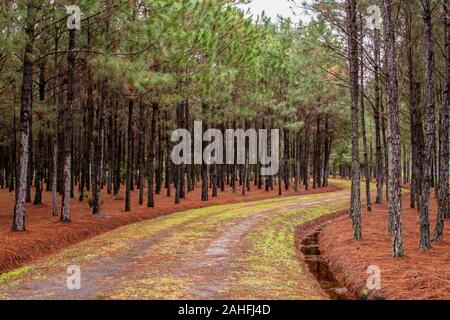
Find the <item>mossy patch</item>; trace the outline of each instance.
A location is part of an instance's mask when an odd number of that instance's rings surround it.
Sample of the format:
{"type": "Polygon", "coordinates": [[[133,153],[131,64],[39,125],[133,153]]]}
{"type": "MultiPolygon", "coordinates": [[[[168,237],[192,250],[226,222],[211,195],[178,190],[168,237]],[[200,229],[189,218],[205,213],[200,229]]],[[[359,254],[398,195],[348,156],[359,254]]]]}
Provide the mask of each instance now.
{"type": "Polygon", "coordinates": [[[278,299],[321,299],[314,288],[310,278],[306,276],[299,262],[295,246],[295,230],[297,226],[320,217],[343,210],[348,206],[348,199],[304,208],[282,210],[278,213],[266,219],[263,223],[244,239],[246,248],[238,258],[234,265],[237,271],[232,277],[239,279],[237,284],[234,284],[234,288],[227,288],[226,292],[234,298],[239,299],[264,299],[268,297],[278,299]]]}
{"type": "Polygon", "coordinates": [[[24,267],[17,269],[14,270],[0,275],[0,287],[5,283],[11,280],[15,279],[21,275],[28,273],[33,268],[30,266],[24,266],[24,267]]]}
{"type": "Polygon", "coordinates": [[[157,279],[151,278],[147,278],[132,282],[119,290],[104,294],[100,297],[103,299],[130,299],[134,300],[151,299],[161,299],[174,300],[183,298],[183,293],[189,285],[189,279],[180,279],[168,277],[162,277],[157,279]]]}

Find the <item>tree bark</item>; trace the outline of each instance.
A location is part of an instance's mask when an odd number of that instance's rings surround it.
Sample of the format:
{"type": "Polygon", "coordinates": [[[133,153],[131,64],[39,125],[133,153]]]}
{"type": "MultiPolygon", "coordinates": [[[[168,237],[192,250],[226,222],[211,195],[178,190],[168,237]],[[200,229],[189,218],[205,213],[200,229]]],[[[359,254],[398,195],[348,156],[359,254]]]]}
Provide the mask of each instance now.
{"type": "MultiPolygon", "coordinates": [[[[360,54],[361,58],[360,69],[360,87],[361,93],[360,97],[361,111],[360,109],[361,115],[361,131],[363,143],[364,163],[365,182],[366,196],[366,204],[367,212],[371,212],[372,210],[371,194],[370,187],[370,170],[368,154],[368,149],[366,132],[365,115],[364,90],[364,62],[363,45],[364,37],[365,36],[361,35],[360,44],[360,54]]],[[[363,20],[361,15],[361,21],[363,20]]]]}
{"type": "Polygon", "coordinates": [[[34,2],[30,2],[27,7],[27,11],[25,31],[27,37],[23,61],[21,96],[20,123],[20,138],[19,161],[19,169],[17,173],[16,194],[16,199],[13,218],[12,231],[21,232],[26,230],[25,221],[25,206],[27,183],[27,172],[29,156],[29,136],[30,132],[29,119],[31,110],[32,88],[32,74],[33,64],[32,59],[34,30],[36,10],[34,2]]]}
{"type": "Polygon", "coordinates": [[[64,223],[70,222],[71,218],[70,214],[71,198],[72,151],[72,142],[73,118],[74,89],[75,55],[74,51],[75,43],[75,29],[69,29],[69,36],[68,70],[67,81],[67,94],[66,109],[64,115],[64,126],[65,136],[64,155],[63,176],[64,180],[63,191],[63,204],[60,219],[64,223]]]}
{"type": "Polygon", "coordinates": [[[376,204],[382,204],[383,200],[383,186],[384,182],[383,159],[382,151],[381,134],[381,124],[380,115],[381,111],[380,96],[380,76],[379,72],[380,58],[380,34],[378,29],[374,29],[374,57],[375,61],[374,68],[374,82],[375,100],[374,121],[375,125],[376,153],[376,173],[377,183],[376,204]]]}
{"type": "Polygon", "coordinates": [[[392,253],[394,257],[403,257],[402,219],[401,180],[401,162],[399,112],[398,96],[399,98],[398,88],[396,64],[395,31],[395,27],[391,17],[392,11],[392,5],[391,0],[384,0],[384,30],[387,60],[388,80],[387,88],[388,100],[388,159],[388,180],[389,188],[388,207],[390,219],[392,219],[392,232],[393,236],[392,249],[392,253]]]}
{"type": "MultiPolygon", "coordinates": [[[[208,179],[208,166],[203,160],[201,167],[201,180],[202,184],[201,195],[201,201],[207,201],[209,200],[208,179]]],[[[207,141],[203,141],[202,144],[202,153],[203,153],[207,145],[207,141]]],[[[208,127],[205,122],[204,124],[203,122],[203,132],[205,132],[208,128],[208,127]]],[[[205,105],[203,109],[206,109],[205,105]]]]}
{"type": "Polygon", "coordinates": [[[359,94],[358,75],[358,54],[357,31],[357,21],[356,0],[347,0],[347,20],[348,51],[349,67],[351,94],[352,132],[352,174],[350,214],[352,219],[354,232],[354,240],[362,240],[361,223],[361,204],[359,151],[359,113],[358,98],[359,94]]]}
{"type": "Polygon", "coordinates": [[[440,110],[439,125],[439,184],[438,193],[439,206],[437,216],[437,222],[433,237],[434,242],[443,240],[444,221],[445,218],[450,218],[448,189],[449,183],[449,140],[448,136],[449,132],[449,114],[448,110],[450,103],[450,0],[446,0],[444,5],[445,7],[444,29],[445,39],[445,56],[446,60],[445,67],[445,78],[443,102],[440,110]]]}
{"type": "MultiPolygon", "coordinates": [[[[57,183],[58,173],[58,136],[59,128],[58,117],[59,111],[58,98],[58,94],[57,96],[59,85],[58,76],[58,72],[55,72],[54,77],[53,90],[54,118],[53,124],[52,143],[52,188],[51,186],[52,194],[52,216],[58,216],[58,211],[57,207],[58,197],[57,183]]],[[[59,37],[57,28],[55,28],[55,39],[54,37],[55,45],[55,52],[57,52],[58,50],[58,41],[59,37]]],[[[58,63],[58,55],[55,53],[54,58],[55,67],[58,63]]]]}
{"type": "Polygon", "coordinates": [[[140,104],[139,109],[139,116],[140,120],[139,122],[140,126],[139,139],[139,180],[138,178],[139,186],[139,205],[143,205],[144,201],[144,190],[145,172],[144,174],[145,167],[144,163],[145,159],[145,148],[146,144],[145,137],[146,128],[145,123],[145,115],[144,108],[143,104],[140,104]]]}
{"type": "MultiPolygon", "coordinates": [[[[125,212],[131,211],[131,201],[130,196],[132,181],[132,163],[133,133],[133,114],[134,102],[131,98],[128,103],[128,123],[127,136],[128,140],[127,157],[127,170],[126,185],[125,208],[125,212]]],[[[153,143],[153,141],[150,142],[153,143]]]]}
{"type": "Polygon", "coordinates": [[[154,207],[154,173],[155,151],[156,129],[158,111],[159,107],[157,103],[152,103],[152,113],[151,124],[150,135],[149,148],[148,153],[149,151],[148,168],[148,188],[147,207],[154,207]]]}
{"type": "Polygon", "coordinates": [[[324,170],[323,180],[322,187],[328,187],[329,169],[329,163],[331,151],[332,141],[329,130],[329,116],[330,115],[326,114],[325,121],[325,131],[324,152],[324,160],[323,164],[324,170]]]}
{"type": "Polygon", "coordinates": [[[309,190],[309,173],[310,145],[310,139],[308,131],[306,127],[305,126],[304,143],[305,147],[304,148],[304,167],[303,165],[304,172],[303,177],[304,181],[303,181],[305,188],[305,190],[309,190]]]}
{"type": "Polygon", "coordinates": [[[320,131],[321,125],[321,114],[317,115],[316,124],[316,135],[315,140],[314,157],[313,170],[314,174],[313,177],[313,187],[314,189],[321,186],[321,155],[321,129],[320,131]]]}
{"type": "Polygon", "coordinates": [[[103,140],[104,132],[105,113],[106,93],[106,79],[101,84],[101,100],[98,106],[96,119],[95,142],[95,157],[92,153],[93,161],[93,167],[94,165],[92,180],[91,178],[92,185],[93,212],[92,210],[93,216],[101,214],[101,202],[100,195],[101,187],[102,167],[104,147],[104,138],[103,140]]]}
{"type": "Polygon", "coordinates": [[[427,121],[425,145],[424,150],[424,175],[422,183],[422,193],[420,211],[420,248],[425,249],[431,248],[429,213],[429,207],[430,185],[432,177],[432,165],[435,134],[435,104],[433,79],[434,67],[434,53],[432,41],[432,27],[430,1],[428,0],[422,0],[423,13],[424,29],[425,61],[426,98],[426,117],[427,121]]]}
{"type": "MultiPolygon", "coordinates": [[[[302,143],[301,138],[301,131],[300,131],[296,133],[295,138],[295,167],[295,183],[294,181],[295,187],[295,192],[299,192],[300,190],[301,176],[301,159],[302,155],[301,148],[302,143]]],[[[258,170],[259,172],[259,168],[258,166],[258,170]]]]}

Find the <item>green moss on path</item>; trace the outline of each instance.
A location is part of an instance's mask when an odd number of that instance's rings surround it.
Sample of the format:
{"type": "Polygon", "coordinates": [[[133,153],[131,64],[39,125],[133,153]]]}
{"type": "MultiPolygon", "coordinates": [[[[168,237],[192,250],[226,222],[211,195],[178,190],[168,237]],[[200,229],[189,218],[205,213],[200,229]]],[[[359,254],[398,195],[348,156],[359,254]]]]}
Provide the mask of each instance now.
{"type": "MultiPolygon", "coordinates": [[[[209,207],[181,212],[131,225],[125,226],[75,245],[57,254],[26,267],[0,276],[0,297],[38,298],[44,296],[57,299],[194,299],[198,298],[243,299],[319,299],[323,297],[313,279],[307,275],[306,270],[297,257],[294,235],[296,226],[323,216],[341,211],[348,206],[348,190],[329,193],[304,195],[284,198],[209,207]],[[82,289],[77,292],[65,289],[66,268],[70,265],[80,265],[82,274],[82,289]]],[[[347,182],[332,182],[347,190],[347,182]]]]}

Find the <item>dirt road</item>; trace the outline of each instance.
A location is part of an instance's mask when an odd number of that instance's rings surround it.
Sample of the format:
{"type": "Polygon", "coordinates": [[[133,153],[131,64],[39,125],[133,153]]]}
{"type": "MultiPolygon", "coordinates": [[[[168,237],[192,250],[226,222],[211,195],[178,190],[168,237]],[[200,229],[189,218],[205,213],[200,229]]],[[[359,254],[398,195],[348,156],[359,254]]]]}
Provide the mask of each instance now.
{"type": "Polygon", "coordinates": [[[299,260],[294,246],[294,233],[296,226],[324,215],[331,214],[344,209],[348,206],[349,192],[345,190],[336,192],[211,207],[182,212],[123,227],[65,249],[59,253],[0,276],[0,298],[5,299],[320,299],[327,298],[299,260]],[[76,290],[76,274],[79,269],[80,288],[76,290]]]}

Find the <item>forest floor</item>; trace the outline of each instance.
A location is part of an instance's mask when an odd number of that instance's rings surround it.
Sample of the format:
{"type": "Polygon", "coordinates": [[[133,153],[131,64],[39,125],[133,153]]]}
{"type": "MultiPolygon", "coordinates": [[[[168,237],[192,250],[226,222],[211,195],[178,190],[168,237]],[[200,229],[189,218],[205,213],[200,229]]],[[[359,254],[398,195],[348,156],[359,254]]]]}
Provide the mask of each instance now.
{"type": "MultiPolygon", "coordinates": [[[[403,236],[405,257],[395,259],[391,257],[391,237],[387,229],[388,213],[387,204],[373,206],[373,212],[362,214],[362,226],[363,240],[359,242],[354,241],[351,221],[347,216],[336,219],[322,231],[320,239],[320,248],[325,255],[333,272],[342,284],[345,284],[352,293],[361,297],[385,299],[450,299],[450,221],[446,221],[444,241],[432,244],[432,249],[424,251],[419,248],[419,218],[417,210],[409,208],[409,194],[403,194],[403,236]],[[369,266],[379,266],[381,273],[381,289],[370,293],[366,288],[367,279],[371,275],[366,273],[369,266]]],[[[431,233],[433,232],[436,221],[437,204],[433,190],[430,205],[431,233]]]]}
{"type": "Polygon", "coordinates": [[[121,227],[67,248],[56,254],[42,258],[33,263],[0,276],[0,299],[35,299],[324,299],[328,298],[301,260],[295,244],[295,231],[298,226],[324,216],[345,210],[349,204],[348,182],[335,181],[332,188],[346,188],[339,191],[279,198],[242,203],[222,205],[184,211],[121,227]],[[67,290],[67,266],[79,266],[81,271],[81,290],[67,290]]]}
{"type": "MultiPolygon", "coordinates": [[[[14,193],[10,193],[4,189],[0,190],[0,273],[11,270],[44,255],[55,252],[70,245],[125,225],[146,220],[180,211],[216,205],[253,201],[271,198],[278,198],[278,188],[268,192],[256,188],[252,186],[251,191],[245,196],[241,195],[240,189],[234,194],[229,187],[224,192],[220,192],[217,198],[210,197],[210,201],[204,202],[200,201],[200,187],[196,188],[193,192],[186,194],[186,198],[181,200],[181,204],[174,204],[174,198],[165,196],[166,189],[161,195],[155,195],[155,208],[149,208],[138,205],[138,190],[131,191],[131,200],[132,212],[125,213],[124,208],[123,189],[117,197],[103,192],[102,211],[106,216],[102,218],[93,218],[87,201],[82,202],[78,201],[78,192],[75,193],[76,198],[72,199],[72,222],[68,224],[61,224],[58,217],[53,217],[51,213],[51,192],[43,192],[43,205],[26,204],[26,223],[27,231],[23,233],[10,233],[14,203],[14,193]]],[[[303,190],[297,193],[292,190],[287,191],[283,190],[283,197],[306,194],[310,194],[337,191],[338,187],[334,184],[325,189],[311,189],[307,191],[303,190]]]]}

